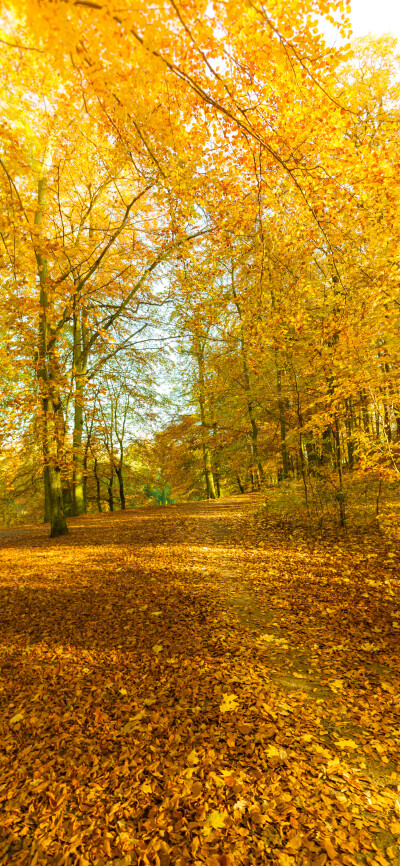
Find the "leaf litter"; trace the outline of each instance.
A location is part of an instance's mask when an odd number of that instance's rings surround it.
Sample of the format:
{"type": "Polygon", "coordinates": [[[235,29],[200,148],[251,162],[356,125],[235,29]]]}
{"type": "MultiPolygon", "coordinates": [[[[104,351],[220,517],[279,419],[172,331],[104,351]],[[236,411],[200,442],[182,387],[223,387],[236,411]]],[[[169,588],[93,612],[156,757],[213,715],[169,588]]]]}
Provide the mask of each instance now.
{"type": "Polygon", "coordinates": [[[3,539],[1,554],[1,699],[0,862],[13,864],[180,865],[191,864],[272,864],[285,866],[364,863],[379,866],[400,863],[400,731],[399,630],[398,551],[377,537],[360,543],[333,539],[310,546],[252,518],[258,499],[250,496],[165,508],[151,508],[70,520],[70,536],[49,542],[43,529],[3,539]]]}

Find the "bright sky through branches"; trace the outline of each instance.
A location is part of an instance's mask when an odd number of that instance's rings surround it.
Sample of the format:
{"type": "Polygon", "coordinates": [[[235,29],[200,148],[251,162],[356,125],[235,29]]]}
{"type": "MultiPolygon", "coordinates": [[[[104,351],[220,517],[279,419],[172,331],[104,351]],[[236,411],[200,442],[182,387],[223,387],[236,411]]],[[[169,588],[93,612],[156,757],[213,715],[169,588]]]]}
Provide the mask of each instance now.
{"type": "Polygon", "coordinates": [[[352,0],[351,7],[351,19],[354,37],[366,36],[370,33],[374,35],[381,35],[385,33],[391,33],[400,40],[400,4],[399,0],[352,0]]]}

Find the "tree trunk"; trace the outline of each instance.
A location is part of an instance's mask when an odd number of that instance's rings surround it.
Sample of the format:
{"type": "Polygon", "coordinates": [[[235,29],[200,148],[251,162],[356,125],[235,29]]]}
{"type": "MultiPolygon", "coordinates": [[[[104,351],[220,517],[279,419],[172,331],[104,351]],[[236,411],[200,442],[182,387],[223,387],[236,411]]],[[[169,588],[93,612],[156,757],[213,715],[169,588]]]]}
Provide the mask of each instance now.
{"type": "Polygon", "coordinates": [[[236,474],[236,479],[238,484],[239,490],[241,494],[244,494],[245,490],[242,482],[240,478],[239,474],[236,474]]]}
{"type": "Polygon", "coordinates": [[[59,408],[59,401],[55,396],[57,392],[57,385],[55,377],[55,335],[51,332],[52,304],[49,299],[47,286],[48,268],[47,258],[42,251],[41,227],[46,195],[47,173],[49,169],[49,146],[47,146],[38,182],[37,210],[35,214],[34,223],[38,231],[35,243],[35,251],[40,287],[39,303],[40,305],[38,339],[37,368],[37,380],[42,399],[41,403],[42,407],[41,423],[42,433],[42,446],[45,470],[47,493],[50,515],[51,537],[57,537],[66,534],[68,530],[64,513],[61,474],[59,462],[56,414],[59,408]]]}
{"type": "Polygon", "coordinates": [[[237,297],[232,271],[232,291],[240,323],[240,337],[239,339],[241,351],[244,385],[247,408],[251,429],[251,441],[252,465],[251,469],[252,485],[253,489],[259,490],[264,477],[264,472],[258,449],[258,427],[255,416],[253,396],[250,381],[249,369],[247,359],[246,347],[241,308],[237,297]]]}
{"type": "Polygon", "coordinates": [[[121,510],[126,510],[126,504],[124,490],[124,486],[122,468],[121,466],[117,467],[119,468],[115,467],[116,473],[118,478],[119,488],[120,501],[121,505],[121,510]]]}
{"type": "Polygon", "coordinates": [[[283,479],[287,479],[289,474],[289,467],[286,437],[286,424],[284,402],[282,395],[281,371],[279,367],[277,350],[275,350],[275,360],[278,398],[278,405],[280,428],[280,437],[283,473],[283,479]]]}
{"type": "Polygon", "coordinates": [[[97,458],[95,458],[94,461],[94,472],[96,483],[96,495],[97,505],[99,513],[102,513],[101,499],[100,484],[100,479],[97,472],[97,458]]]}
{"type": "Polygon", "coordinates": [[[198,341],[196,355],[198,364],[199,376],[198,387],[199,385],[198,396],[200,411],[202,438],[202,445],[207,497],[209,499],[216,499],[216,495],[212,470],[212,463],[210,449],[207,440],[207,436],[208,432],[206,423],[205,412],[205,382],[204,359],[204,348],[198,341]]]}
{"type": "Polygon", "coordinates": [[[110,512],[113,512],[114,508],[113,489],[113,470],[112,470],[108,485],[108,496],[109,508],[110,512]]]}
{"type": "Polygon", "coordinates": [[[354,428],[353,405],[351,397],[345,400],[346,416],[346,434],[347,442],[348,462],[349,470],[353,472],[354,466],[354,453],[355,449],[354,442],[354,428]]]}
{"type": "Polygon", "coordinates": [[[51,519],[51,497],[50,480],[49,469],[48,465],[44,465],[43,471],[44,491],[44,523],[50,523],[51,519]]]}
{"type": "Polygon", "coordinates": [[[86,514],[85,483],[85,475],[82,448],[84,392],[84,384],[87,367],[87,335],[85,326],[80,320],[82,312],[74,313],[74,365],[75,387],[74,418],[73,443],[73,485],[74,515],[86,514]]]}
{"type": "Polygon", "coordinates": [[[85,513],[84,480],[82,457],[82,449],[83,411],[83,406],[79,401],[77,395],[75,399],[74,416],[73,445],[73,493],[74,515],[80,515],[85,513]]]}
{"type": "Polygon", "coordinates": [[[340,440],[340,434],[339,421],[337,416],[335,416],[333,429],[335,448],[335,460],[339,481],[339,489],[336,495],[336,498],[339,506],[340,522],[341,527],[345,527],[345,496],[343,488],[342,458],[340,440]]]}
{"type": "MultiPolygon", "coordinates": [[[[218,444],[213,445],[214,460],[214,464],[213,473],[217,498],[221,498],[220,479],[220,455],[219,451],[218,444]]],[[[217,423],[215,421],[212,426],[213,432],[213,440],[216,442],[217,423]]]]}
{"type": "Polygon", "coordinates": [[[88,454],[86,450],[83,459],[83,484],[84,506],[84,513],[87,514],[87,470],[88,454]]]}
{"type": "Polygon", "coordinates": [[[55,414],[53,404],[49,398],[43,398],[43,447],[45,462],[47,469],[49,481],[50,499],[50,518],[51,528],[50,537],[57,537],[66,534],[68,530],[64,514],[63,495],[61,476],[61,472],[57,460],[57,441],[56,437],[54,416],[55,414]]]}
{"type": "Polygon", "coordinates": [[[370,432],[370,418],[368,410],[368,398],[366,389],[363,389],[360,393],[362,412],[364,432],[369,436],[370,432]]]}

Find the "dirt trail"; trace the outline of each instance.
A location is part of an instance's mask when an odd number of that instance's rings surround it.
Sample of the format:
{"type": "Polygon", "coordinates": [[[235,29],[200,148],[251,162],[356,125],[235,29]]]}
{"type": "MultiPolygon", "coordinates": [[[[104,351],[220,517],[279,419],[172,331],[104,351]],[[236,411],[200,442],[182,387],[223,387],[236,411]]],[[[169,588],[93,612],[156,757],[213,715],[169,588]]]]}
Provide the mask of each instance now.
{"type": "Polygon", "coordinates": [[[300,866],[333,864],[381,866],[400,863],[400,683],[398,674],[400,609],[398,552],[373,539],[362,547],[348,540],[309,544],[251,516],[263,505],[258,494],[222,500],[71,519],[69,536],[50,541],[47,527],[30,528],[0,537],[0,732],[2,747],[0,762],[0,863],[27,866],[109,866],[183,866],[187,864],[300,866]]]}

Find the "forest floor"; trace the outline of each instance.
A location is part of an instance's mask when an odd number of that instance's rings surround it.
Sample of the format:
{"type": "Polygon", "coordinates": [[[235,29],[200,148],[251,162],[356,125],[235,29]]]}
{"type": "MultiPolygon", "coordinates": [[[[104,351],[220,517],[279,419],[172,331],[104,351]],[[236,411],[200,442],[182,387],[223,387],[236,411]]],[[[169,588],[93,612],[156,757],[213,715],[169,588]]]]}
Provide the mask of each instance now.
{"type": "Polygon", "coordinates": [[[338,864],[400,864],[400,588],[399,547],[378,536],[339,536],[312,541],[305,532],[294,537],[276,520],[253,515],[264,501],[261,496],[249,495],[169,507],[146,507],[126,512],[70,519],[67,537],[50,541],[47,526],[0,533],[0,863],[33,866],[150,864],[157,866],[264,864],[283,866],[338,864]]]}

